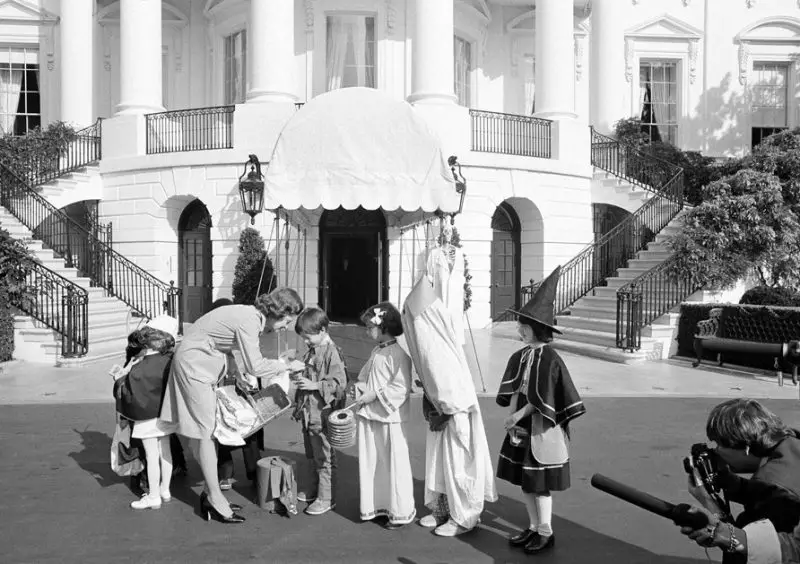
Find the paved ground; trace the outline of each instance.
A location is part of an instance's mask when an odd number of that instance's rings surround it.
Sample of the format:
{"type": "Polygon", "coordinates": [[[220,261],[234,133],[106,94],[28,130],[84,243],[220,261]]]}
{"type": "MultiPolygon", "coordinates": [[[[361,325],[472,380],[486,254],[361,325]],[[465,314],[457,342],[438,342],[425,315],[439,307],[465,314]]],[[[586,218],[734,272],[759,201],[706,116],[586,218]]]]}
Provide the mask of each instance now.
{"type": "MultiPolygon", "coordinates": [[[[499,564],[528,561],[522,554],[509,548],[504,537],[527,521],[517,488],[498,481],[500,501],[487,505],[480,531],[454,539],[439,539],[416,525],[392,533],[358,519],[357,461],[353,449],[341,453],[337,511],[317,518],[301,515],[289,519],[267,514],[250,502],[255,492],[244,482],[237,483],[229,499],[245,504],[245,525],[206,524],[196,515],[200,470],[191,460],[189,477],[173,486],[174,502],[158,511],[134,512],[127,507],[133,496],[126,481],[109,471],[108,456],[114,419],[107,366],[65,370],[12,362],[0,367],[0,559],[4,563],[160,563],[321,562],[431,564],[466,562],[499,564]]],[[[658,363],[630,367],[564,354],[565,359],[586,400],[589,413],[573,425],[573,488],[555,496],[556,551],[536,560],[579,564],[614,563],[707,563],[704,552],[683,538],[672,524],[591,488],[587,481],[597,471],[675,502],[688,501],[681,461],[693,442],[701,441],[706,414],[723,396],[761,397],[789,423],[800,426],[797,410],[797,387],[778,387],[772,378],[725,374],[693,369],[684,364],[658,363]]],[[[476,335],[476,345],[488,391],[494,393],[508,355],[520,345],[485,334],[476,335]]],[[[266,455],[280,454],[300,460],[302,445],[298,426],[285,418],[269,424],[266,455]]],[[[418,400],[414,400],[416,414],[410,435],[418,510],[422,510],[424,434],[418,400]]],[[[505,414],[489,397],[481,401],[494,460],[503,436],[501,421],[505,414]]],[[[236,454],[237,476],[243,479],[240,456],[236,454]]]]}

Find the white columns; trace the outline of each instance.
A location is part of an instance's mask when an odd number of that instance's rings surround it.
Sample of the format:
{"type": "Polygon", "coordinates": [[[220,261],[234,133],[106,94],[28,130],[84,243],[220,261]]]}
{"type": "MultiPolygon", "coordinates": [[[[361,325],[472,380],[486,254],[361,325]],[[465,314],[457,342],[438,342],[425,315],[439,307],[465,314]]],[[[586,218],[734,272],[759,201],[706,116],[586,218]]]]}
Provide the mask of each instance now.
{"type": "Polygon", "coordinates": [[[295,60],[294,49],[295,15],[294,0],[250,0],[250,14],[247,38],[247,55],[250,60],[250,87],[247,93],[247,102],[296,102],[295,60]]]}
{"type": "Polygon", "coordinates": [[[415,35],[413,40],[412,85],[413,91],[408,100],[413,103],[440,103],[455,104],[456,98],[454,91],[454,47],[453,43],[454,25],[454,0],[415,0],[415,35]]]}
{"type": "Polygon", "coordinates": [[[94,120],[93,95],[94,91],[93,74],[93,27],[94,23],[93,12],[94,0],[61,0],[60,27],[61,114],[61,120],[80,128],[90,125],[94,120]]]}
{"type": "Polygon", "coordinates": [[[616,121],[626,116],[623,97],[619,87],[623,82],[625,74],[624,41],[623,20],[615,10],[618,0],[593,0],[591,18],[590,61],[590,119],[593,126],[601,133],[610,133],[616,121]]]}
{"type": "Polygon", "coordinates": [[[140,114],[163,111],[162,88],[162,11],[161,0],[120,0],[120,103],[117,108],[117,115],[140,114]]]}
{"type": "Polygon", "coordinates": [[[535,47],[536,61],[535,74],[536,96],[536,116],[551,119],[563,117],[576,117],[575,111],[574,42],[573,2],[568,0],[536,0],[535,21],[535,47]]]}

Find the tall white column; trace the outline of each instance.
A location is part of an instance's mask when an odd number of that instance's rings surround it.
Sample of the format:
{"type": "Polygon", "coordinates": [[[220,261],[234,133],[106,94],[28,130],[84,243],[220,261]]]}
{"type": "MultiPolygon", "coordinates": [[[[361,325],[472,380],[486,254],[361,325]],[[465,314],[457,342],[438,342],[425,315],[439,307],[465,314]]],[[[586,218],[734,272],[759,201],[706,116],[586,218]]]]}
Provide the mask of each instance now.
{"type": "Polygon", "coordinates": [[[573,2],[568,0],[536,0],[535,17],[535,54],[536,116],[551,119],[562,117],[576,117],[574,103],[575,82],[574,67],[574,42],[573,2]]]}
{"type": "Polygon", "coordinates": [[[163,111],[162,88],[162,11],[161,0],[120,0],[120,102],[117,108],[117,115],[140,114],[163,111]]]}
{"type": "Polygon", "coordinates": [[[624,52],[625,46],[623,20],[616,11],[618,0],[593,0],[591,18],[590,59],[590,119],[593,126],[602,133],[611,133],[614,123],[626,115],[620,84],[624,86],[625,67],[624,52]]]}
{"type": "Polygon", "coordinates": [[[294,0],[250,0],[250,15],[247,39],[247,55],[251,63],[250,87],[247,93],[247,102],[296,102],[295,57],[295,15],[294,0]]]}
{"type": "Polygon", "coordinates": [[[93,94],[94,90],[93,77],[93,12],[94,0],[61,0],[60,26],[61,120],[79,127],[87,126],[94,121],[93,94]]]}
{"type": "Polygon", "coordinates": [[[442,103],[455,104],[457,100],[454,90],[454,46],[453,42],[454,26],[454,0],[415,0],[415,26],[416,32],[413,40],[412,85],[413,91],[408,100],[413,103],[442,103]]]}

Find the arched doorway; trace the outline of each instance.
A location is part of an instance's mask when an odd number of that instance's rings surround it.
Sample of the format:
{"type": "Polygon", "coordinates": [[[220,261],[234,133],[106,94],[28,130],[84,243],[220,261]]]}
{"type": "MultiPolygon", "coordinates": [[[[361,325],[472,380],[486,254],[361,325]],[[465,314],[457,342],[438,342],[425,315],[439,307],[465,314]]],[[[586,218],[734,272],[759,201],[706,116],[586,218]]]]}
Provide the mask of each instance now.
{"type": "Polygon", "coordinates": [[[211,224],[211,217],[205,205],[199,200],[194,200],[184,209],[179,220],[179,286],[182,291],[182,315],[185,322],[192,323],[209,310],[212,302],[212,251],[210,234],[211,224]]]}
{"type": "Polygon", "coordinates": [[[491,273],[491,313],[492,319],[497,319],[509,308],[519,306],[520,282],[520,235],[521,229],[519,217],[510,204],[503,202],[497,208],[492,218],[491,273]]]}
{"type": "Polygon", "coordinates": [[[360,207],[354,210],[346,210],[340,207],[335,210],[325,210],[320,220],[320,268],[321,278],[319,302],[332,319],[339,321],[355,321],[363,310],[375,303],[387,299],[388,262],[386,238],[386,221],[382,210],[366,210],[360,207]]]}

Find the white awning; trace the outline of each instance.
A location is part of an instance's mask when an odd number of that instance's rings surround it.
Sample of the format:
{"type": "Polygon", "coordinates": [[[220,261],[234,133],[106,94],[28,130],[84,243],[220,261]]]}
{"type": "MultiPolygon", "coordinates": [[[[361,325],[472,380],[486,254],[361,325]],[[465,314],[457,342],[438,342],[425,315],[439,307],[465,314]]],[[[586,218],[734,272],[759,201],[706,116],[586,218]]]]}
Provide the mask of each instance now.
{"type": "Polygon", "coordinates": [[[346,88],[324,94],[305,104],[287,124],[279,136],[265,175],[265,207],[272,209],[282,206],[286,209],[315,209],[321,206],[327,209],[363,207],[370,210],[380,208],[389,211],[397,209],[451,212],[457,211],[460,197],[438,139],[408,103],[391,99],[377,90],[368,88],[346,88]]]}

